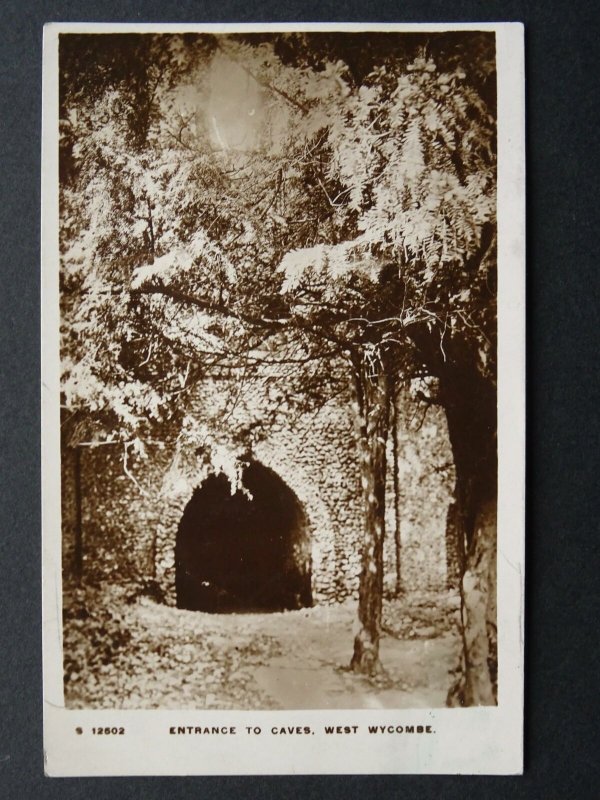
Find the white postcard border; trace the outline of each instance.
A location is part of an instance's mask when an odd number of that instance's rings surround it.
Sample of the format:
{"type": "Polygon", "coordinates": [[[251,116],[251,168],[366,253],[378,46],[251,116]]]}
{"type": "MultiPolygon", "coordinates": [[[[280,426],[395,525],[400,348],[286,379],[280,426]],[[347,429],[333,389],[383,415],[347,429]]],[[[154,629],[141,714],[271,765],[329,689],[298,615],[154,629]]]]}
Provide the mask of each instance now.
{"type": "Polygon", "coordinates": [[[48,776],[139,775],[433,773],[460,774],[513,774],[522,772],[524,611],[525,327],[525,191],[523,27],[520,23],[330,24],[164,25],[51,23],[44,30],[42,184],[42,464],[44,724],[45,768],[48,776]],[[422,31],[483,30],[496,32],[498,85],[498,219],[499,264],[498,311],[498,446],[499,466],[498,555],[499,705],[495,708],[399,710],[258,711],[74,710],[64,708],[62,673],[62,633],[60,465],[58,235],[58,37],[60,33],[173,32],[244,32],[272,30],[360,31],[422,31]],[[236,733],[209,737],[170,734],[172,726],[235,726],[236,733]],[[127,736],[97,737],[77,733],[78,728],[89,731],[92,726],[124,726],[127,736]],[[314,735],[293,735],[270,732],[289,726],[310,726],[314,735]],[[358,726],[357,734],[325,734],[324,725],[358,726]],[[402,733],[369,734],[369,724],[404,728],[402,733]],[[432,733],[404,733],[406,726],[430,727],[432,733]],[[246,728],[261,728],[260,734],[246,732],[246,728]]]}

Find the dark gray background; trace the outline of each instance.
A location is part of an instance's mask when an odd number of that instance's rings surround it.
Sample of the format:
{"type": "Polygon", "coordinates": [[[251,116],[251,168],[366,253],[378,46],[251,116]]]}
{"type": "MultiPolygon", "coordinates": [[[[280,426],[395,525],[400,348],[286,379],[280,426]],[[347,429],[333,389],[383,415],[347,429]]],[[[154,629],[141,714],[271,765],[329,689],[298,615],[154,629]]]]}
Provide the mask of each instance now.
{"type": "Polygon", "coordinates": [[[262,0],[250,5],[234,0],[127,2],[120,0],[56,2],[4,0],[0,6],[0,245],[0,354],[2,397],[0,405],[0,671],[0,795],[9,798],[244,798],[444,798],[590,798],[598,796],[598,756],[596,743],[600,664],[597,632],[600,609],[597,572],[599,506],[596,474],[598,467],[598,257],[598,77],[600,70],[597,2],[566,2],[386,2],[281,2],[262,0]],[[475,21],[520,20],[526,23],[528,135],[528,465],[526,774],[521,778],[421,777],[363,777],[48,779],[43,777],[42,740],[39,371],[39,249],[42,26],[45,21],[281,21],[475,21]]]}

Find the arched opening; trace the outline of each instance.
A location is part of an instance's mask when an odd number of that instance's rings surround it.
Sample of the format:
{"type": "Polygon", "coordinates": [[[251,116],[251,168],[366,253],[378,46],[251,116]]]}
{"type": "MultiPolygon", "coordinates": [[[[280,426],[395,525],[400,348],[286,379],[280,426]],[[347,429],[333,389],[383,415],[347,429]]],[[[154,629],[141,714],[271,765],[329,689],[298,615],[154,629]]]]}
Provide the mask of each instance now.
{"type": "Polygon", "coordinates": [[[241,491],[232,494],[230,481],[222,474],[208,477],[194,493],[185,509],[178,529],[175,553],[177,607],[216,613],[250,611],[274,611],[312,606],[310,551],[306,518],[298,498],[276,473],[257,462],[252,462],[244,471],[241,482],[251,496],[241,491]]]}

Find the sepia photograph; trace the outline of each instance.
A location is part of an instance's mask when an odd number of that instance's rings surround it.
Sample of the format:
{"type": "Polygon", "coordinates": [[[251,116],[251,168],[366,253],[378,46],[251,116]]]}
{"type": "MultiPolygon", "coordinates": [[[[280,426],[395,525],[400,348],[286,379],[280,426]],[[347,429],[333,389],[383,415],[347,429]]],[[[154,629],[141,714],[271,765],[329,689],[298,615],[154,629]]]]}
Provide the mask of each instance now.
{"type": "MultiPolygon", "coordinates": [[[[521,737],[522,581],[522,330],[498,323],[505,306],[523,314],[522,219],[499,213],[499,180],[509,172],[497,143],[504,119],[499,111],[498,25],[365,30],[338,27],[203,29],[63,27],[53,29],[52,70],[46,65],[46,149],[55,168],[45,198],[48,351],[46,420],[53,433],[45,445],[45,618],[53,632],[44,649],[54,695],[66,714],[111,712],[107,733],[120,733],[119,713],[156,710],[194,712],[194,725],[175,717],[169,734],[219,735],[222,712],[330,712],[331,727],[359,727],[343,711],[383,712],[404,733],[401,711],[433,734],[432,709],[459,720],[466,709],[511,710],[517,742],[521,737]],[[499,456],[520,490],[507,502],[499,494],[499,456]],[[501,680],[503,666],[516,687],[509,701],[501,680]]],[[[287,714],[270,733],[324,734],[316,715],[304,726],[287,714]]],[[[512,194],[522,203],[521,131],[516,123],[512,194]]],[[[513,38],[516,63],[522,58],[521,28],[513,38]]],[[[429,771],[418,762],[386,770],[429,771]]]]}

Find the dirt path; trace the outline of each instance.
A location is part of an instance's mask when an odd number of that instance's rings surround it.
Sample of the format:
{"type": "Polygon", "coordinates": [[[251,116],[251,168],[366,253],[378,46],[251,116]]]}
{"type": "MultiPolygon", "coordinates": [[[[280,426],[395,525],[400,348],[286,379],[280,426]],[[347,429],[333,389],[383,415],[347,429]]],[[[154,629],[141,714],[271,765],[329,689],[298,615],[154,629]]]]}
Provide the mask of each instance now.
{"type": "Polygon", "coordinates": [[[67,705],[74,707],[291,709],[312,708],[411,708],[443,706],[450,681],[448,671],[454,666],[458,641],[444,614],[429,600],[416,606],[406,602],[392,606],[387,628],[395,634],[382,636],[381,656],[387,675],[376,683],[347,671],[352,649],[355,603],[280,613],[216,615],[179,610],[144,600],[119,609],[119,624],[129,631],[129,642],[102,664],[91,653],[82,669],[73,672],[66,684],[67,705]]]}
{"type": "Polygon", "coordinates": [[[347,668],[352,651],[354,606],[332,609],[325,618],[312,619],[310,614],[279,632],[278,639],[283,655],[271,658],[268,665],[257,668],[254,678],[260,688],[283,708],[402,708],[435,707],[444,705],[448,687],[448,671],[452,668],[456,654],[456,637],[449,634],[430,639],[400,640],[385,634],[381,642],[381,656],[387,675],[376,683],[351,673],[347,668]]]}

